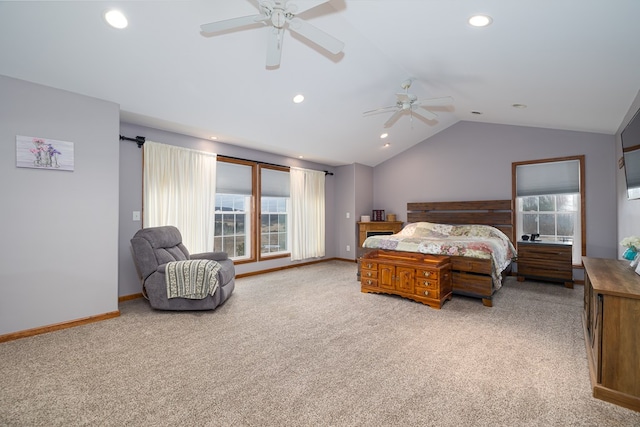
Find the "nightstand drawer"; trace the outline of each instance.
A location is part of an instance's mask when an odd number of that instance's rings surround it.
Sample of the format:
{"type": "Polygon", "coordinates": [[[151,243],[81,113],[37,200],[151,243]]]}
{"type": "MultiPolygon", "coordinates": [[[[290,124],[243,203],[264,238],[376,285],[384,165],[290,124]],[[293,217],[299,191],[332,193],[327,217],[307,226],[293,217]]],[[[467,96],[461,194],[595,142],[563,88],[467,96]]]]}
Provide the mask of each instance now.
{"type": "Polygon", "coordinates": [[[572,270],[570,269],[558,270],[560,269],[551,269],[539,267],[533,267],[526,265],[518,265],[518,274],[523,276],[556,279],[561,279],[565,281],[569,281],[572,280],[572,270]]]}
{"type": "Polygon", "coordinates": [[[549,259],[543,260],[544,259],[522,258],[518,258],[518,272],[523,268],[538,269],[542,269],[560,271],[571,271],[572,267],[571,263],[566,260],[549,259]]]}
{"type": "Polygon", "coordinates": [[[548,260],[571,261],[572,259],[572,248],[570,245],[566,246],[556,245],[547,245],[529,244],[527,245],[519,244],[517,249],[518,253],[518,258],[532,258],[548,260]]]}

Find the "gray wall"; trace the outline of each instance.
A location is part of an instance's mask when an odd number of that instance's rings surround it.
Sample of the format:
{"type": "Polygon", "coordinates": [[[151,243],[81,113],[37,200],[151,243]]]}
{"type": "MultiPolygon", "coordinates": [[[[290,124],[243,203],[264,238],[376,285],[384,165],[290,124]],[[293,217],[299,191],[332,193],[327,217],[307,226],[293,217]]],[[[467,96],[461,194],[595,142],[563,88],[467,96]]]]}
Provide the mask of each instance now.
{"type": "Polygon", "coordinates": [[[0,76],[0,173],[2,207],[0,214],[4,240],[1,248],[0,295],[0,335],[86,318],[118,310],[117,278],[118,192],[118,150],[119,108],[116,104],[6,77],[0,76]],[[57,171],[16,167],[16,134],[74,142],[75,171],[57,171]]]}
{"type": "Polygon", "coordinates": [[[355,259],[354,233],[356,217],[355,212],[355,164],[341,166],[336,168],[334,177],[340,191],[336,195],[336,209],[335,213],[336,221],[336,230],[331,232],[335,234],[336,246],[336,256],[345,259],[355,259]]]}
{"type": "Polygon", "coordinates": [[[358,240],[357,223],[362,215],[371,215],[373,203],[373,168],[368,166],[355,163],[350,165],[343,166],[336,168],[336,183],[338,188],[336,209],[337,213],[336,218],[337,227],[335,231],[337,246],[337,257],[344,259],[356,260],[358,253],[357,248],[358,240]],[[345,216],[349,212],[349,219],[345,216]]]}
{"type": "MultiPolygon", "coordinates": [[[[133,221],[133,211],[142,211],[142,152],[134,142],[122,141],[120,160],[120,227],[118,235],[119,280],[118,293],[121,297],[141,293],[141,286],[130,251],[130,239],[143,224],[139,221],[133,221]]],[[[216,153],[222,155],[282,165],[335,172],[333,167],[248,149],[219,142],[201,139],[156,129],[125,123],[120,123],[120,133],[126,137],[144,136],[147,140],[167,144],[216,153]]],[[[335,176],[328,175],[326,179],[326,221],[325,258],[336,257],[335,229],[336,225],[335,190],[336,186],[335,176]]],[[[237,264],[235,271],[239,274],[265,270],[308,262],[309,260],[291,262],[290,258],[280,258],[267,261],[237,264]]]]}
{"type": "MultiPolygon", "coordinates": [[[[630,236],[640,236],[640,199],[628,200],[626,190],[626,182],[624,170],[617,168],[617,159],[622,158],[622,145],[620,137],[621,133],[633,116],[640,108],[640,91],[639,91],[616,135],[616,168],[617,172],[616,176],[617,190],[618,229],[617,240],[619,242],[624,238],[630,236]]],[[[620,258],[625,249],[618,245],[618,257],[620,258]]]]}
{"type": "MultiPolygon", "coordinates": [[[[367,215],[371,216],[374,205],[373,206],[374,189],[373,184],[374,168],[365,165],[355,164],[355,181],[356,185],[355,198],[355,203],[356,221],[360,221],[360,217],[363,215],[367,215]]],[[[394,212],[386,212],[390,214],[394,212]]]]}
{"type": "Polygon", "coordinates": [[[449,128],[374,168],[374,203],[377,208],[397,213],[400,220],[406,221],[406,202],[427,201],[448,201],[510,199],[512,189],[511,162],[581,155],[585,155],[586,218],[587,256],[613,258],[617,254],[616,208],[616,140],[614,136],[590,133],[468,122],[459,122],[449,128]]]}

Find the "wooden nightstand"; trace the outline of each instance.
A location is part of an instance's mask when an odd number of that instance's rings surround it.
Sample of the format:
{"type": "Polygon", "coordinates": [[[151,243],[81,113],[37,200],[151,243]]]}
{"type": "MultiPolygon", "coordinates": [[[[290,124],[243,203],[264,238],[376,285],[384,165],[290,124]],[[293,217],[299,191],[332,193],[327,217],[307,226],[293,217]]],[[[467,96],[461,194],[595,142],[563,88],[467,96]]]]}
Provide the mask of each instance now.
{"type": "Polygon", "coordinates": [[[572,248],[571,242],[567,242],[547,240],[539,241],[517,241],[517,255],[518,281],[523,281],[527,278],[548,281],[563,282],[566,287],[573,288],[572,248]]]}

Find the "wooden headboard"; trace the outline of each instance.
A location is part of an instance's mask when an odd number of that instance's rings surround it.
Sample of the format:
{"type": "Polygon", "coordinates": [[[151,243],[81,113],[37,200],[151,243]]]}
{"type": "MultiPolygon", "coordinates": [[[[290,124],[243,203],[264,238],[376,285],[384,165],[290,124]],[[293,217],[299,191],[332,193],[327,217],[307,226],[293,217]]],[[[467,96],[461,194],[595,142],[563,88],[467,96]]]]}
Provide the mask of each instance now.
{"type": "Polygon", "coordinates": [[[515,235],[513,209],[511,200],[488,200],[482,201],[440,202],[413,202],[407,203],[407,222],[428,222],[450,224],[476,224],[489,225],[498,228],[510,238],[512,242],[515,242],[515,235]]]}

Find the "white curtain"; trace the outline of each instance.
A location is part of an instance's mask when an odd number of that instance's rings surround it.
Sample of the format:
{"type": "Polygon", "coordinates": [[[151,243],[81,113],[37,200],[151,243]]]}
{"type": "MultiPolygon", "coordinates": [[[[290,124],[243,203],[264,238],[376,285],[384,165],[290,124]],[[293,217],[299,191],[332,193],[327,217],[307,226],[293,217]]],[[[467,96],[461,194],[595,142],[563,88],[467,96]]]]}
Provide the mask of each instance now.
{"type": "Polygon", "coordinates": [[[143,180],[143,227],[174,225],[180,230],[184,244],[191,253],[199,253],[213,251],[216,175],[216,154],[148,141],[144,145],[143,180]]]}
{"type": "Polygon", "coordinates": [[[291,167],[290,171],[291,223],[292,228],[291,233],[291,260],[298,260],[315,257],[323,257],[325,253],[325,176],[324,172],[291,167]]]}

